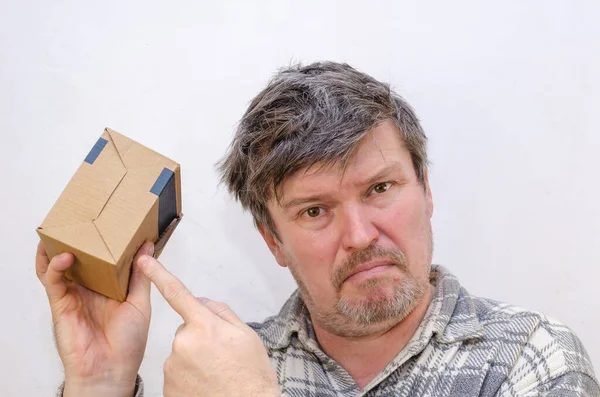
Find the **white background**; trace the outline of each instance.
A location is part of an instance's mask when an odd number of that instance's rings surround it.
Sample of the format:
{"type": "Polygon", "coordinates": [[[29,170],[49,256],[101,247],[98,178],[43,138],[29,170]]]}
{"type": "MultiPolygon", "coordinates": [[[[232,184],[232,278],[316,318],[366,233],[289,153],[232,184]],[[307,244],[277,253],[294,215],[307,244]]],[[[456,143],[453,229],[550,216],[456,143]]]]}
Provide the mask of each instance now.
{"type": "MultiPolygon", "coordinates": [[[[544,312],[570,325],[585,343],[597,370],[600,366],[600,294],[598,287],[600,260],[600,135],[597,128],[600,109],[600,4],[596,1],[389,1],[290,2],[280,1],[214,2],[106,1],[1,1],[0,5],[0,70],[1,262],[0,395],[5,396],[51,395],[62,379],[62,369],[52,341],[51,321],[45,295],[34,272],[35,230],[106,125],[182,163],[185,216],[161,260],[198,295],[228,302],[244,320],[259,320],[276,312],[295,286],[289,274],[276,264],[245,213],[219,188],[213,166],[226,149],[235,126],[248,103],[278,68],[294,61],[341,60],[390,83],[415,107],[430,138],[431,178],[434,200],[435,262],[448,266],[471,292],[544,312]]],[[[162,367],[180,319],[153,290],[154,311],[147,352],[141,369],[149,396],[162,396],[162,367]]]]}

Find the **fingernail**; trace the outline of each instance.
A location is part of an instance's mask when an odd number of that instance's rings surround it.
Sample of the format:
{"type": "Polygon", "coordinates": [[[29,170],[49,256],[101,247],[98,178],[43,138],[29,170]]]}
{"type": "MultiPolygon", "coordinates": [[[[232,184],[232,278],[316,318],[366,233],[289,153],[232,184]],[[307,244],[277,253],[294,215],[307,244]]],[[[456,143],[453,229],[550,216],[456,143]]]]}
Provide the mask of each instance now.
{"type": "Polygon", "coordinates": [[[205,303],[210,301],[211,300],[205,297],[198,297],[197,299],[202,303],[204,304],[205,303]]]}
{"type": "Polygon", "coordinates": [[[149,255],[152,256],[154,255],[155,251],[155,247],[153,243],[152,244],[149,250],[149,255]]]}

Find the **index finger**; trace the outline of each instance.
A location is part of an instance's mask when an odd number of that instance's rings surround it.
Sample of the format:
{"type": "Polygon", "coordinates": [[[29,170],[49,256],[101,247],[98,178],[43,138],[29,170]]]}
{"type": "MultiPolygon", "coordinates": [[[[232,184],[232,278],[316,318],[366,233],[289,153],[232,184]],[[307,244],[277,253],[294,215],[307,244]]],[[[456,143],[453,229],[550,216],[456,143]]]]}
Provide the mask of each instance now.
{"type": "Polygon", "coordinates": [[[146,277],[154,284],[170,306],[181,316],[186,323],[197,323],[204,319],[214,317],[213,313],[198,301],[180,280],[164,268],[160,262],[151,256],[145,255],[138,259],[138,265],[142,270],[146,277]]]}

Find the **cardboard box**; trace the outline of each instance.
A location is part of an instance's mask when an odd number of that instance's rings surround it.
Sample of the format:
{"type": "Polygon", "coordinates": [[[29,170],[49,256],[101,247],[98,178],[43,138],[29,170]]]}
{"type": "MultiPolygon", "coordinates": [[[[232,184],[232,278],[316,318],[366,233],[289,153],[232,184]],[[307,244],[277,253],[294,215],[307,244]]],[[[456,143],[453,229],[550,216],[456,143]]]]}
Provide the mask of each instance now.
{"type": "Polygon", "coordinates": [[[87,156],[58,199],[37,231],[50,258],[64,252],[73,252],[76,261],[66,274],[67,278],[97,292],[119,301],[124,301],[127,295],[132,260],[140,247],[147,240],[155,241],[155,257],[159,256],[167,241],[182,218],[180,167],[177,163],[112,130],[107,128],[87,156]]]}

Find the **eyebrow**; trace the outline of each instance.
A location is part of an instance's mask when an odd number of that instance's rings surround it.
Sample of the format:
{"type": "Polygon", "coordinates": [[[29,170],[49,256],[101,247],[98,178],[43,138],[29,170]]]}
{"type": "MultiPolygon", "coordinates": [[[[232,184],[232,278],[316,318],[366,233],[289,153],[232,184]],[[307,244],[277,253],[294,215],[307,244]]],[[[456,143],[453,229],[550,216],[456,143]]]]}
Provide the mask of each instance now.
{"type": "Polygon", "coordinates": [[[282,208],[287,211],[288,210],[293,207],[298,206],[309,203],[326,201],[327,196],[314,195],[314,196],[305,197],[297,198],[290,200],[289,202],[283,203],[282,208]]]}
{"type": "MultiPolygon", "coordinates": [[[[403,169],[396,161],[387,165],[374,175],[366,180],[356,183],[357,186],[371,185],[384,179],[394,172],[403,169]]],[[[327,201],[330,197],[327,195],[311,195],[313,196],[295,198],[283,203],[282,206],[283,210],[286,211],[293,207],[298,206],[304,204],[315,202],[320,202],[327,201]]]]}
{"type": "Polygon", "coordinates": [[[376,174],[364,181],[361,181],[355,184],[359,186],[364,185],[370,185],[379,182],[387,177],[392,173],[396,171],[401,171],[402,169],[399,163],[395,162],[390,162],[376,174]]]}

